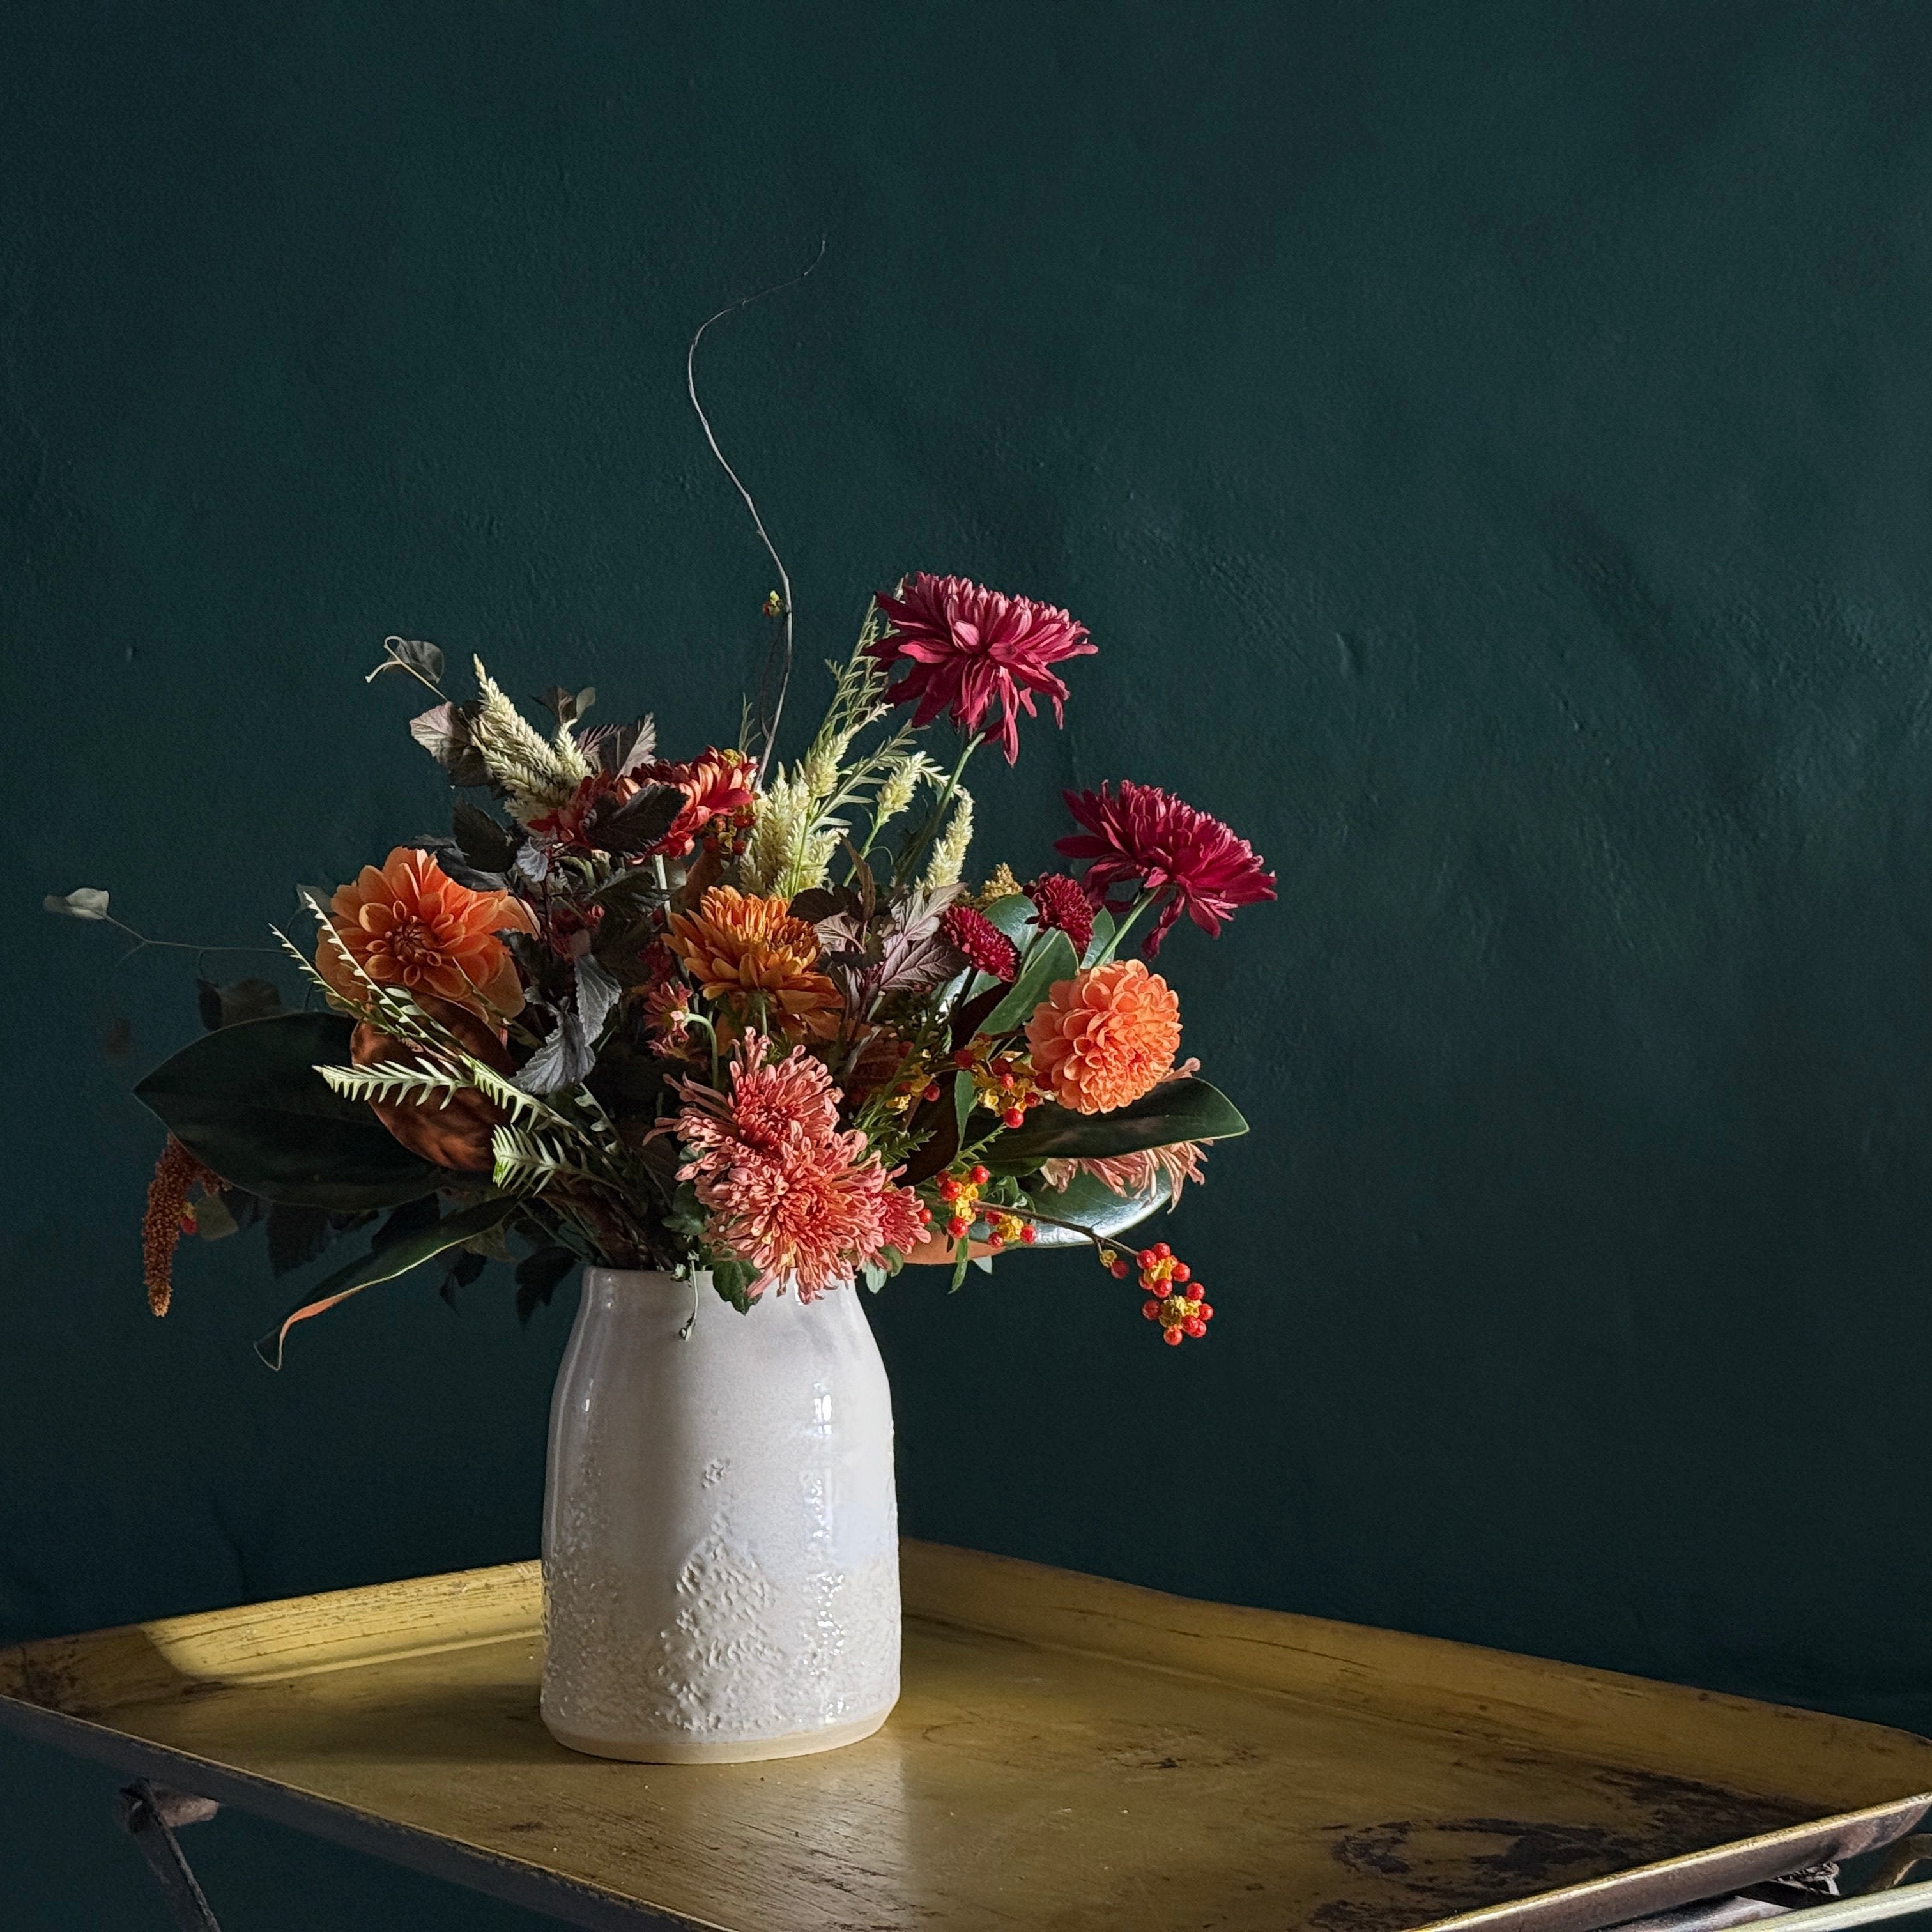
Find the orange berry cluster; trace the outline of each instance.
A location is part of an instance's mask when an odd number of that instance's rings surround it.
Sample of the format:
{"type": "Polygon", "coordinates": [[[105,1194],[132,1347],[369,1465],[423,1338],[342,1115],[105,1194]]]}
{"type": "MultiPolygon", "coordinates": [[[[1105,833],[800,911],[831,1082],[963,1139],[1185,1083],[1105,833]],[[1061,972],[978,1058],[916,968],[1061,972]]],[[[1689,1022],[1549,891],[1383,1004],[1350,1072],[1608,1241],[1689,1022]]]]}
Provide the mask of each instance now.
{"type": "Polygon", "coordinates": [[[953,1054],[953,1065],[972,1076],[977,1104],[1000,1114],[1004,1125],[1010,1129],[1023,1125],[1027,1110],[1042,1102],[1048,1096],[1037,1090],[1030,1060],[1023,1052],[997,1048],[993,1042],[982,1036],[953,1054]]]}
{"type": "MultiPolygon", "coordinates": [[[[957,1166],[939,1178],[936,1191],[950,1211],[945,1229],[949,1238],[956,1243],[966,1237],[976,1220],[980,1218],[979,1204],[982,1192],[992,1178],[984,1165],[976,1164],[969,1167],[957,1166]]],[[[1015,1215],[997,1207],[986,1217],[989,1231],[986,1240],[988,1248],[997,1252],[1014,1239],[1029,1246],[1037,1238],[1034,1226],[1015,1215]]]]}
{"type": "Polygon", "coordinates": [[[756,820],[756,806],[748,802],[730,813],[715,818],[704,828],[701,839],[706,848],[726,860],[734,860],[743,857],[756,820]]]}
{"type": "MultiPolygon", "coordinates": [[[[1148,1295],[1142,1309],[1144,1317],[1160,1324],[1164,1343],[1177,1346],[1185,1338],[1202,1338],[1214,1311],[1204,1298],[1200,1285],[1192,1281],[1190,1266],[1174,1256],[1170,1246],[1163,1241],[1138,1252],[1135,1258],[1139,1270],[1139,1285],[1148,1295]]],[[[1125,1279],[1130,1270],[1127,1260],[1112,1249],[1102,1249],[1100,1258],[1116,1278],[1125,1279]]]]}

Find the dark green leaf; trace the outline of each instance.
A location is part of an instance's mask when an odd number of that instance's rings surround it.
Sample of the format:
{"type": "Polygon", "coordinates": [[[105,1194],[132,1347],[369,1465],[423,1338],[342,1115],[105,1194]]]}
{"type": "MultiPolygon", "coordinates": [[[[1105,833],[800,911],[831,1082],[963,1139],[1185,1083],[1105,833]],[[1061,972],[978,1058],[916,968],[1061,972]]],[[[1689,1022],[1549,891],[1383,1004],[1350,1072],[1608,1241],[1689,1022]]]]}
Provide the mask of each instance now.
{"type": "Polygon", "coordinates": [[[149,1073],[135,1093],[198,1159],[232,1184],[272,1201],[354,1210],[392,1205],[428,1193],[446,1178],[443,1171],[418,1160],[395,1141],[367,1106],[334,1094],[315,1069],[349,1060],[352,1023],[346,1016],[324,1012],[296,1012],[226,1026],[203,1036],[149,1073]]]}
{"type": "Polygon", "coordinates": [[[1166,1181],[1160,1181],[1142,1195],[1125,1197],[1117,1195],[1096,1176],[1076,1173],[1064,1191],[1040,1184],[1028,1197],[1041,1213],[1073,1226],[1065,1228],[1043,1222],[1037,1224],[1034,1248],[1044,1249],[1080,1245],[1082,1238],[1073,1228],[1103,1238],[1114,1239],[1169,1205],[1170,1194],[1166,1181]]]}
{"type": "Polygon", "coordinates": [[[397,1206],[371,1238],[371,1252],[382,1252],[401,1241],[436,1226],[441,1218],[441,1204],[436,1195],[433,1193],[397,1206]]]}
{"type": "Polygon", "coordinates": [[[280,1369],[286,1335],[294,1324],[324,1312],[368,1287],[394,1279],[434,1257],[495,1227],[519,1212],[523,1204],[514,1197],[498,1196],[395,1240],[326,1278],[281,1323],[255,1346],[270,1368],[280,1369]]]}
{"type": "Polygon", "coordinates": [[[1023,1126],[1002,1132],[982,1156],[990,1169],[1016,1175],[1031,1172],[1048,1158],[1100,1158],[1186,1142],[1229,1138],[1247,1132],[1246,1120],[1222,1094],[1205,1081],[1190,1078],[1166,1082],[1131,1106],[1105,1114],[1082,1114],[1047,1102],[1030,1111],[1023,1126]]]}
{"type": "Polygon", "coordinates": [[[1057,981],[1071,978],[1078,968],[1072,945],[1065,934],[1056,930],[1042,935],[1029,953],[1014,984],[980,1024],[980,1030],[992,1035],[1023,1026],[1057,981]]]}
{"type": "Polygon", "coordinates": [[[272,1270],[278,1276],[297,1270],[317,1258],[334,1234],[328,1208],[279,1202],[269,1207],[266,1222],[266,1241],[272,1270]]]}
{"type": "Polygon", "coordinates": [[[685,793],[673,785],[646,784],[616,809],[597,818],[585,832],[586,840],[598,849],[616,855],[641,854],[662,841],[686,802],[685,793]]]}
{"type": "Polygon", "coordinates": [[[271,1016],[284,1010],[280,992],[272,982],[252,976],[217,986],[203,979],[197,981],[197,999],[201,1018],[208,1028],[235,1024],[271,1016]],[[211,1004],[215,1017],[210,1020],[211,1004]]]}
{"type": "Polygon", "coordinates": [[[976,1095],[975,1083],[970,1073],[962,1071],[956,1075],[953,1084],[953,1112],[958,1142],[964,1142],[966,1123],[974,1108],[976,1095]]]}
{"type": "Polygon", "coordinates": [[[511,834],[494,815],[470,802],[458,802],[454,810],[452,831],[456,844],[469,863],[481,872],[500,874],[508,871],[515,860],[516,842],[511,834]]]}
{"type": "Polygon", "coordinates": [[[514,1270],[518,1290],[516,1306],[519,1320],[526,1324],[537,1306],[549,1306],[556,1287],[578,1264],[580,1258],[570,1250],[558,1244],[540,1248],[520,1261],[514,1270]]]}
{"type": "Polygon", "coordinates": [[[365,683],[371,682],[387,672],[416,671],[432,684],[440,684],[445,667],[445,653],[433,643],[392,636],[383,640],[384,660],[365,677],[365,683]]]}
{"type": "Polygon", "coordinates": [[[757,1277],[757,1270],[750,1264],[731,1258],[714,1260],[710,1266],[713,1286],[720,1297],[741,1313],[748,1313],[753,1304],[749,1289],[757,1277]]]}

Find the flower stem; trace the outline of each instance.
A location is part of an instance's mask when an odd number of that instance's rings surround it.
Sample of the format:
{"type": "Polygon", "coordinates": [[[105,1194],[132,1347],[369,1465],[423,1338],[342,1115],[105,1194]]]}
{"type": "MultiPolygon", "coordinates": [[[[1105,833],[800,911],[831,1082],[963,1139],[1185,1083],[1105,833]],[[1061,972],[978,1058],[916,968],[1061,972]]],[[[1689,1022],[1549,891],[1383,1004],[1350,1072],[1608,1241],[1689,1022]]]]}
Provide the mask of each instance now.
{"type": "Polygon", "coordinates": [[[919,832],[895,861],[892,878],[895,884],[912,878],[916,865],[937,836],[957,790],[967,762],[986,739],[983,733],[963,738],[961,749],[936,806],[919,832]]]}
{"type": "Polygon", "coordinates": [[[1117,926],[1113,934],[1093,963],[1096,967],[1113,960],[1121,944],[1144,914],[1160,896],[1154,890],[1145,890],[1117,926]]]}

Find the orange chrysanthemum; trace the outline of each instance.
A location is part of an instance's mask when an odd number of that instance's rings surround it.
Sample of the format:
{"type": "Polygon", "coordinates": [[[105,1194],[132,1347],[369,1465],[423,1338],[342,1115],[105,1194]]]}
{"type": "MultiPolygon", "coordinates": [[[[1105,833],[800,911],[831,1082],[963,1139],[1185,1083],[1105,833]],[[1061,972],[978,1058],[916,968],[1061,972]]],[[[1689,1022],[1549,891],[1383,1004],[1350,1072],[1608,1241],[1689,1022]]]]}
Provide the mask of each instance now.
{"type": "Polygon", "coordinates": [[[670,914],[668,922],[670,943],[707,998],[727,1004],[742,1017],[754,1010],[754,996],[763,995],[770,1024],[823,1037],[836,1031],[838,996],[830,979],[812,969],[820,952],[817,932],[809,923],[790,916],[784,899],[746,896],[729,886],[715,886],[705,892],[695,914],[670,914]]]}
{"type": "MultiPolygon", "coordinates": [[[[536,924],[527,907],[509,892],[472,891],[450,878],[428,853],[400,846],[393,850],[381,869],[366,866],[355,883],[338,889],[331,901],[332,931],[369,980],[452,1001],[493,1020],[514,1016],[525,1003],[512,956],[496,934],[512,930],[536,936],[536,924]]],[[[364,988],[355,971],[326,934],[317,944],[316,964],[324,980],[350,1004],[359,1004],[364,988]]]]}
{"type": "Polygon", "coordinates": [[[1138,960],[1112,962],[1055,983],[1027,1024],[1035,1078],[1062,1106],[1084,1114],[1106,1112],[1131,1104],[1172,1074],[1180,1034],[1178,998],[1165,981],[1138,960]]]}

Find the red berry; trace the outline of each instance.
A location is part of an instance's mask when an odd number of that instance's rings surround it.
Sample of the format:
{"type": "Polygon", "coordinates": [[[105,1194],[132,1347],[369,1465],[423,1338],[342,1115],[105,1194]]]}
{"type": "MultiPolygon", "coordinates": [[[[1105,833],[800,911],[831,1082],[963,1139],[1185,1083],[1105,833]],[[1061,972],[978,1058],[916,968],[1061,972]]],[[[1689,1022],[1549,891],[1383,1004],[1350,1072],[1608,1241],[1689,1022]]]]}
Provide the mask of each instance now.
{"type": "Polygon", "coordinates": [[[923,1097],[927,1102],[936,1102],[940,1098],[941,1090],[937,1082],[927,1084],[924,1090],[923,1097]]]}
{"type": "Polygon", "coordinates": [[[969,1178],[974,1186],[983,1186],[991,1178],[988,1170],[982,1165],[976,1165],[970,1171],[969,1178]]]}
{"type": "Polygon", "coordinates": [[[1033,1244],[1037,1239],[1037,1230],[1033,1224],[1028,1223],[1022,1226],[1019,1237],[1023,1244],[1033,1244]]]}
{"type": "Polygon", "coordinates": [[[1005,1245],[1004,1238],[995,1232],[988,1238],[988,1246],[992,1252],[998,1252],[1003,1250],[1005,1245]]]}
{"type": "Polygon", "coordinates": [[[1198,1318],[1204,1322],[1213,1318],[1214,1311],[1210,1304],[1203,1302],[1199,1304],[1198,1310],[1198,1318]]]}
{"type": "Polygon", "coordinates": [[[949,1234],[956,1240],[964,1236],[969,1229],[970,1223],[964,1217],[956,1215],[949,1220],[947,1226],[949,1234]]]}
{"type": "Polygon", "coordinates": [[[1125,1279],[1129,1271],[1127,1265],[1124,1261],[1117,1260],[1110,1264],[1110,1271],[1117,1279],[1125,1279]]]}
{"type": "Polygon", "coordinates": [[[1173,1279],[1178,1282],[1186,1282],[1191,1279],[1191,1270],[1188,1264],[1183,1262],[1177,1262],[1172,1270],[1173,1279]]]}
{"type": "Polygon", "coordinates": [[[1172,1250],[1165,1241],[1155,1244],[1152,1252],[1158,1257],[1164,1259],[1172,1258],[1172,1250]]]}
{"type": "Polygon", "coordinates": [[[1016,1107],[1006,1110],[1002,1115],[1003,1124],[1010,1129],[1016,1129],[1024,1125],[1025,1116],[1023,1109],[1016,1107]]]}
{"type": "Polygon", "coordinates": [[[1206,1324],[1196,1316],[1186,1320],[1181,1324],[1189,1336],[1198,1338],[1204,1335],[1206,1331],[1206,1324]]]}
{"type": "Polygon", "coordinates": [[[956,1052],[952,1056],[952,1064],[962,1070],[971,1069],[974,1064],[974,1057],[970,1048],[963,1048],[956,1052]]]}
{"type": "Polygon", "coordinates": [[[1150,1248],[1138,1251],[1136,1258],[1143,1268],[1150,1266],[1157,1257],[1155,1250],[1150,1248]]]}
{"type": "Polygon", "coordinates": [[[1143,1304],[1142,1312],[1144,1318],[1150,1320],[1157,1318],[1160,1311],[1160,1302],[1156,1300],[1150,1298],[1143,1304]]]}
{"type": "Polygon", "coordinates": [[[1178,1345],[1184,1337],[1178,1328],[1164,1328],[1162,1332],[1162,1341],[1171,1346],[1178,1345]]]}

